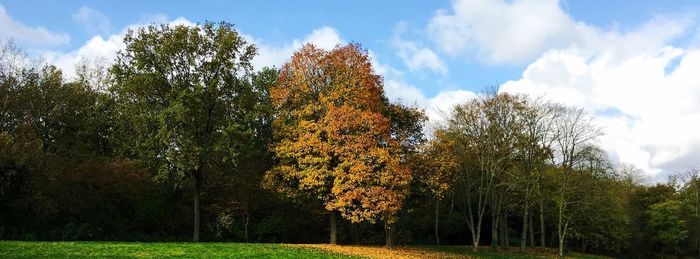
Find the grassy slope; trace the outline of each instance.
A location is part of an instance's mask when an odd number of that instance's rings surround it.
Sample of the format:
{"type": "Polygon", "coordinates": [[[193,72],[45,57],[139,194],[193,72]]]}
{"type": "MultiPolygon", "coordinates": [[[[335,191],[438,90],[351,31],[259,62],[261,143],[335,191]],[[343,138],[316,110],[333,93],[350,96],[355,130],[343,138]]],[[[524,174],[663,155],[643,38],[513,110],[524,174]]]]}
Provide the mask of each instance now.
{"type": "Polygon", "coordinates": [[[311,258],[348,258],[348,256],[318,250],[284,246],[273,244],[212,243],[161,243],[97,242],[34,242],[12,241],[0,241],[0,258],[83,258],[88,257],[93,258],[98,257],[121,258],[171,258],[175,257],[188,258],[311,258]]]}
{"type": "MultiPolygon", "coordinates": [[[[530,250],[525,253],[520,253],[516,250],[495,252],[487,248],[473,253],[470,248],[465,246],[436,246],[402,247],[391,250],[378,246],[358,246],[306,245],[224,243],[160,243],[118,242],[37,242],[15,241],[0,241],[0,258],[83,258],[87,257],[130,258],[170,258],[174,257],[187,258],[346,258],[357,257],[384,258],[555,258],[553,250],[530,250]]],[[[570,258],[605,258],[587,255],[569,255],[570,258]]]]}
{"type": "MultiPolygon", "coordinates": [[[[557,250],[551,249],[527,248],[525,252],[521,252],[516,248],[512,248],[507,251],[502,250],[494,251],[488,247],[480,247],[479,251],[475,252],[472,251],[471,247],[467,246],[420,246],[419,248],[432,251],[454,254],[467,255],[471,257],[482,258],[556,258],[557,250]]],[[[594,259],[605,259],[609,257],[595,255],[574,253],[568,253],[565,258],[594,259]]]]}

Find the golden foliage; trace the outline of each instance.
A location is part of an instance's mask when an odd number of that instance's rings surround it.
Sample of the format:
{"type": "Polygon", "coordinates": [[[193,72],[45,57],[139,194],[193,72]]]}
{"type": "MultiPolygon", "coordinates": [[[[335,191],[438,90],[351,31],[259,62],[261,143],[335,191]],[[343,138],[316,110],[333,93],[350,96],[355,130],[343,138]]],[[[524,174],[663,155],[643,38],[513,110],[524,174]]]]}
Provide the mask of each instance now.
{"type": "Polygon", "coordinates": [[[395,215],[401,207],[411,179],[411,172],[400,160],[401,145],[391,137],[390,121],[382,113],[385,104],[381,78],[373,72],[367,53],[354,43],[325,51],[308,44],[293,55],[292,59],[282,67],[277,84],[271,90],[272,103],[278,111],[273,122],[275,142],[272,148],[278,162],[266,175],[266,185],[290,196],[311,195],[323,201],[326,209],[338,211],[344,217],[353,222],[369,221],[374,222],[378,219],[393,223],[395,215]]]}
{"type": "Polygon", "coordinates": [[[471,258],[464,255],[433,251],[412,247],[399,247],[392,249],[376,246],[361,246],[339,245],[317,244],[288,244],[288,246],[319,249],[352,256],[356,256],[380,259],[411,258],[471,258]]]}

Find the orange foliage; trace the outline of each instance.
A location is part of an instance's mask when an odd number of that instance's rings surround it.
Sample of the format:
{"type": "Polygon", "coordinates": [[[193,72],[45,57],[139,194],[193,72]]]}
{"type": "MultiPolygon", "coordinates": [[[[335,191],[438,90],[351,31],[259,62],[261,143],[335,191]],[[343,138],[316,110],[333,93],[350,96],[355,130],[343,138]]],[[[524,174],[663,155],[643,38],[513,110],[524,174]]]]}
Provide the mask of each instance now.
{"type": "Polygon", "coordinates": [[[381,76],[374,74],[368,55],[358,44],[343,45],[327,52],[310,45],[303,46],[282,69],[277,84],[270,90],[273,104],[278,112],[273,123],[275,135],[274,152],[278,163],[266,175],[266,185],[294,197],[310,194],[323,201],[327,210],[340,212],[342,216],[354,222],[366,221],[373,222],[379,218],[393,224],[395,214],[401,207],[411,179],[411,174],[408,168],[400,163],[400,143],[392,139],[389,119],[382,114],[384,101],[381,76]]]}
{"type": "Polygon", "coordinates": [[[287,244],[285,246],[318,249],[341,254],[366,258],[382,259],[411,258],[472,258],[463,254],[443,252],[433,251],[416,247],[399,247],[392,249],[374,246],[361,246],[339,245],[317,244],[287,244]]]}

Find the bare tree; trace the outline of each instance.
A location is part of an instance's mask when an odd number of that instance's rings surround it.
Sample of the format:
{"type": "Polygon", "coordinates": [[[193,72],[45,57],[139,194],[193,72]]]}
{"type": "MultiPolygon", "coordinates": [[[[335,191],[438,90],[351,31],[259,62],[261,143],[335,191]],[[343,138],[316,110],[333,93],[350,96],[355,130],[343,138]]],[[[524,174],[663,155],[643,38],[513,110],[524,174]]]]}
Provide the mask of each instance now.
{"type": "MultiPolygon", "coordinates": [[[[526,108],[521,114],[521,118],[522,131],[519,135],[518,150],[520,161],[519,169],[514,175],[515,182],[522,196],[522,225],[520,249],[523,251],[526,245],[528,227],[532,236],[532,229],[530,207],[532,197],[539,188],[539,184],[553,139],[550,133],[552,129],[552,110],[550,105],[547,105],[539,100],[534,100],[529,103],[526,108]]],[[[543,223],[544,219],[541,216],[541,232],[544,233],[543,223]]]]}
{"type": "Polygon", "coordinates": [[[498,224],[504,192],[503,178],[507,169],[509,159],[512,159],[516,144],[517,133],[520,127],[518,123],[521,116],[517,114],[523,110],[525,104],[522,99],[511,95],[502,94],[498,95],[486,95],[465,104],[456,106],[449,121],[449,130],[456,141],[457,156],[462,159],[459,176],[466,203],[466,221],[472,237],[473,249],[478,249],[481,232],[481,227],[487,208],[491,208],[493,244],[497,243],[498,229],[498,224]]]}
{"type": "Polygon", "coordinates": [[[112,81],[111,74],[108,72],[112,62],[104,57],[98,57],[92,58],[82,57],[75,66],[75,70],[77,77],[76,79],[88,86],[95,88],[94,90],[101,92],[107,92],[108,89],[112,81]]]}
{"type": "Polygon", "coordinates": [[[576,202],[571,200],[570,192],[576,189],[576,182],[570,180],[571,176],[574,172],[574,165],[580,159],[582,154],[579,150],[583,148],[602,134],[602,131],[593,125],[593,117],[589,115],[581,108],[575,108],[557,105],[553,110],[557,113],[554,123],[554,144],[556,151],[554,160],[558,162],[558,174],[557,181],[558,189],[555,202],[558,211],[557,218],[557,233],[559,241],[559,255],[563,257],[564,244],[570,220],[574,216],[570,211],[569,206],[576,202]]]}

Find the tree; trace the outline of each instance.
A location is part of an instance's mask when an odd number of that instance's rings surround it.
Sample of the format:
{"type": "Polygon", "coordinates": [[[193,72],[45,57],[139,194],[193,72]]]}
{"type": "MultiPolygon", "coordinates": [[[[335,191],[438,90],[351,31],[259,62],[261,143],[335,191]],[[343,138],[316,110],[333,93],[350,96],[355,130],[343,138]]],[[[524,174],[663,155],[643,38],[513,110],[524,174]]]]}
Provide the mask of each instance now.
{"type": "MultiPolygon", "coordinates": [[[[395,141],[399,144],[400,148],[398,155],[402,166],[407,166],[413,173],[413,179],[417,179],[415,165],[419,155],[419,149],[426,141],[423,128],[428,118],[424,111],[416,107],[398,103],[391,103],[388,99],[384,98],[384,116],[389,119],[390,125],[391,139],[395,141]]],[[[387,240],[391,239],[394,232],[390,231],[386,233],[387,240]]],[[[393,226],[388,226],[393,230],[393,226]]]]}
{"type": "MultiPolygon", "coordinates": [[[[551,153],[552,139],[551,134],[552,126],[552,111],[551,106],[544,103],[540,103],[536,100],[533,102],[528,99],[525,106],[520,114],[521,118],[522,131],[517,136],[516,160],[518,160],[512,174],[512,180],[511,184],[515,190],[522,194],[522,225],[520,245],[521,250],[525,249],[527,238],[527,231],[529,227],[531,234],[533,226],[530,224],[531,218],[530,206],[532,198],[539,190],[542,174],[545,169],[546,163],[551,153]]],[[[541,218],[543,213],[540,213],[541,218]]]]}
{"type": "Polygon", "coordinates": [[[331,217],[331,243],[336,243],[336,212],[353,223],[367,221],[372,223],[379,219],[384,221],[387,235],[386,244],[392,246],[391,227],[406,195],[411,178],[410,170],[401,161],[401,143],[392,137],[391,122],[383,113],[385,106],[381,78],[372,71],[368,55],[358,44],[348,44],[327,52],[308,44],[299,51],[282,68],[278,82],[271,90],[273,105],[277,111],[273,123],[275,138],[273,148],[277,163],[266,175],[268,185],[293,197],[311,196],[323,202],[331,217]]]}
{"type": "Polygon", "coordinates": [[[213,166],[214,162],[224,161],[234,164],[240,148],[252,133],[245,127],[247,118],[243,103],[251,91],[250,84],[244,83],[252,69],[250,61],[256,53],[255,47],[247,42],[234,30],[232,25],[224,22],[216,24],[208,22],[198,26],[170,25],[151,26],[128,32],[124,39],[126,49],[120,53],[111,71],[116,79],[112,90],[121,106],[120,112],[125,118],[126,144],[127,153],[146,162],[157,171],[158,179],[170,179],[179,187],[183,178],[192,179],[194,224],[193,229],[193,241],[200,241],[200,222],[201,184],[207,171],[218,169],[213,166]]]}
{"type": "Polygon", "coordinates": [[[487,208],[491,208],[492,228],[492,245],[497,245],[498,227],[498,222],[505,195],[505,186],[503,180],[515,154],[516,139],[521,127],[520,122],[520,114],[525,108],[523,99],[507,94],[500,94],[493,96],[487,95],[464,104],[455,106],[448,122],[448,130],[455,140],[456,153],[461,161],[459,169],[459,180],[465,196],[467,225],[470,231],[474,251],[478,249],[481,232],[481,227],[487,208]]]}
{"type": "Polygon", "coordinates": [[[559,243],[559,256],[563,256],[564,250],[564,245],[570,220],[575,214],[571,213],[570,206],[574,206],[578,201],[574,199],[575,195],[572,194],[584,187],[572,179],[576,173],[573,167],[582,159],[582,155],[586,152],[579,152],[586,146],[601,134],[600,130],[592,125],[593,117],[589,116],[582,108],[577,108],[562,106],[555,107],[556,116],[554,122],[554,139],[556,151],[553,161],[557,161],[558,168],[555,179],[558,186],[555,202],[557,209],[557,232],[559,243]]]}
{"type": "Polygon", "coordinates": [[[696,255],[700,257],[700,168],[690,168],[678,176],[683,182],[680,194],[682,200],[687,207],[691,209],[691,214],[688,223],[690,229],[689,236],[695,241],[693,244],[696,254],[696,255]]]}
{"type": "Polygon", "coordinates": [[[440,129],[433,132],[433,138],[428,144],[424,146],[422,151],[416,159],[415,164],[417,173],[416,179],[423,184],[435,201],[434,232],[436,245],[440,245],[439,224],[439,205],[441,200],[452,191],[454,187],[456,172],[459,164],[458,159],[455,155],[454,144],[454,140],[448,136],[448,132],[443,129],[440,129]]]}
{"type": "Polygon", "coordinates": [[[648,226],[652,233],[656,233],[653,238],[662,245],[662,259],[664,254],[664,248],[670,248],[676,251],[679,243],[687,237],[688,231],[685,227],[685,221],[681,217],[682,202],[674,200],[670,200],[668,201],[651,205],[648,211],[649,219],[648,226]]]}
{"type": "Polygon", "coordinates": [[[581,241],[580,246],[580,251],[587,252],[589,248],[602,248],[608,251],[620,252],[627,247],[627,241],[629,237],[627,230],[628,215],[624,211],[626,204],[624,183],[617,181],[614,176],[612,164],[604,151],[594,145],[588,145],[581,148],[580,160],[576,164],[570,179],[576,182],[577,189],[570,192],[570,200],[574,202],[570,209],[573,214],[586,216],[573,217],[569,224],[569,235],[581,241]]]}

